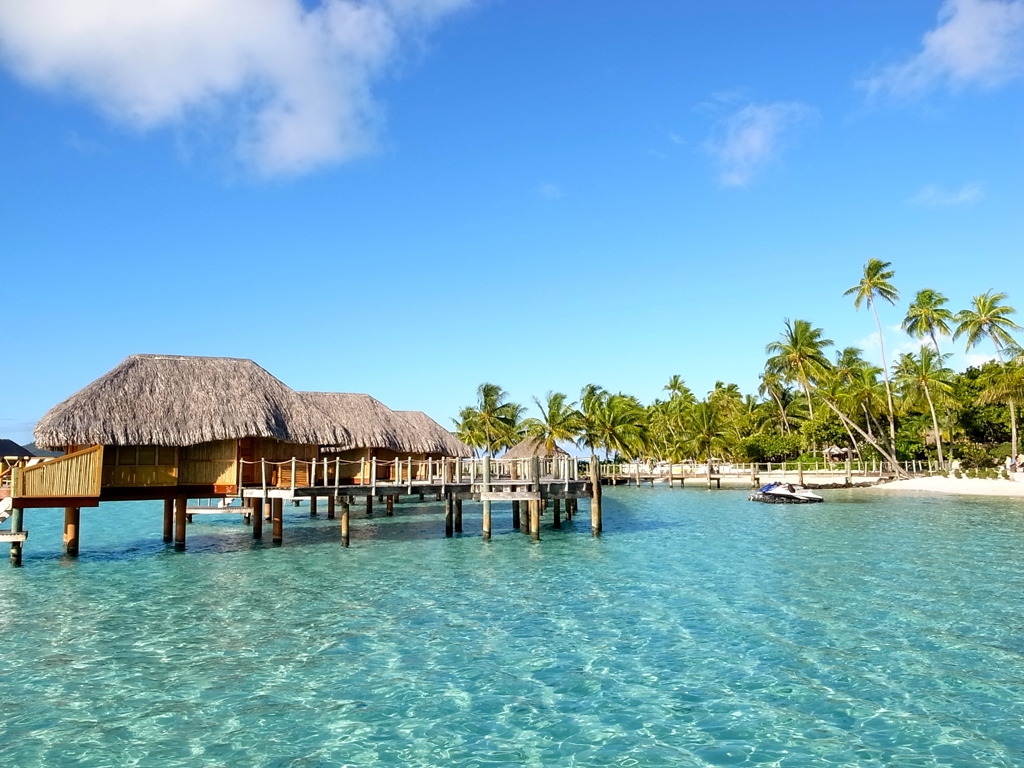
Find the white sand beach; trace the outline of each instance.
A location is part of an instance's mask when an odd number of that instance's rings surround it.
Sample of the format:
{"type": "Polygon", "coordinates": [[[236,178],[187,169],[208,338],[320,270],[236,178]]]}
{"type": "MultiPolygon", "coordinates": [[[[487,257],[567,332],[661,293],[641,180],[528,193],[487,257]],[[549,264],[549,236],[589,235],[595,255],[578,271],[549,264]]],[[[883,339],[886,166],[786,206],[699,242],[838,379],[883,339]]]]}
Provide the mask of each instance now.
{"type": "Polygon", "coordinates": [[[915,478],[890,482],[870,487],[870,491],[891,492],[907,491],[914,492],[923,492],[953,495],[992,496],[1015,496],[1024,497],[1024,474],[1016,473],[1014,480],[943,477],[939,476],[915,478]]]}

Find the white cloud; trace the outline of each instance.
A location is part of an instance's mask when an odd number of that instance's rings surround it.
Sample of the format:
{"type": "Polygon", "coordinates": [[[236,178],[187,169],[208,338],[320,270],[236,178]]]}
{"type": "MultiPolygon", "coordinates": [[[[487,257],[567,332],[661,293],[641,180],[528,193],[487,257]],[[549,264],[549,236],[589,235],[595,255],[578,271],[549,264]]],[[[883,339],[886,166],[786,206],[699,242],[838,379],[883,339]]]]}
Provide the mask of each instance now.
{"type": "Polygon", "coordinates": [[[751,183],[756,175],[778,158],[795,129],[813,120],[818,114],[814,108],[798,102],[776,102],[763,104],[751,103],[739,109],[717,123],[712,136],[704,146],[716,159],[720,167],[720,182],[727,186],[745,186],[751,183]]]}
{"type": "Polygon", "coordinates": [[[969,183],[958,189],[948,190],[937,184],[927,184],[908,201],[913,204],[928,207],[952,207],[970,204],[981,200],[984,194],[982,186],[978,183],[969,183]]]}
{"type": "Polygon", "coordinates": [[[562,197],[563,193],[562,189],[559,185],[552,182],[544,182],[538,187],[538,191],[541,197],[546,200],[554,200],[562,197]]]}
{"type": "Polygon", "coordinates": [[[945,85],[957,88],[973,85],[992,88],[1024,75],[1024,0],[945,0],[939,11],[938,25],[924,35],[920,51],[909,60],[886,67],[860,84],[871,94],[888,93],[897,96],[907,96],[945,85]]]}
{"type": "Polygon", "coordinates": [[[415,41],[444,15],[471,4],[472,0],[325,0],[309,10],[298,0],[146,0],[6,0],[0,4],[0,52],[6,65],[25,81],[41,88],[72,91],[116,121],[142,129],[184,124],[196,117],[214,114],[228,121],[238,157],[256,172],[267,175],[300,173],[326,163],[341,162],[373,148],[380,110],[371,88],[400,54],[403,44],[415,41]]]}

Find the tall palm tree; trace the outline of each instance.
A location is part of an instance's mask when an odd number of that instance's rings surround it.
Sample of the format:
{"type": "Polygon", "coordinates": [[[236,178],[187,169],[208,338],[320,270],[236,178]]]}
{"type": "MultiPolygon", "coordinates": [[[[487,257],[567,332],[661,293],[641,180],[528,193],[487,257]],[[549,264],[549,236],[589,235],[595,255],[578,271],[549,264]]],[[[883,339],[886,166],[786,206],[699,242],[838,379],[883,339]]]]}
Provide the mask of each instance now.
{"type": "Polygon", "coordinates": [[[776,371],[766,370],[760,376],[760,382],[757,393],[762,397],[768,397],[774,402],[778,409],[784,433],[788,435],[791,431],[785,404],[783,403],[784,387],[782,375],[776,371]]]}
{"type": "Polygon", "coordinates": [[[620,393],[612,394],[593,384],[584,387],[581,392],[579,432],[578,445],[590,448],[593,457],[598,449],[603,449],[608,460],[614,452],[634,459],[648,446],[647,411],[636,398],[620,393]]]}
{"type": "Polygon", "coordinates": [[[890,268],[891,264],[872,257],[865,266],[861,282],[844,292],[846,296],[853,295],[855,309],[859,309],[862,303],[866,302],[873,312],[877,326],[882,357],[882,367],[888,407],[891,453],[895,455],[895,413],[888,371],[888,364],[884,344],[884,338],[877,310],[876,298],[880,298],[894,305],[899,297],[899,291],[889,282],[896,273],[890,268]]]}
{"type": "Polygon", "coordinates": [[[581,425],[581,417],[573,402],[567,402],[568,398],[566,394],[548,392],[544,402],[534,397],[534,402],[541,414],[540,418],[530,418],[522,422],[528,436],[543,440],[547,454],[552,455],[558,442],[574,442],[578,437],[581,425]]]}
{"type": "Polygon", "coordinates": [[[695,402],[695,398],[692,392],[680,376],[677,374],[670,377],[669,381],[662,389],[669,393],[670,400],[681,399],[686,402],[695,402]]]}
{"type": "Polygon", "coordinates": [[[687,439],[687,446],[697,460],[703,459],[707,466],[707,474],[711,476],[711,461],[715,452],[723,451],[727,448],[726,435],[727,425],[715,403],[709,400],[697,402],[688,409],[685,424],[687,439]]]}
{"type": "Polygon", "coordinates": [[[492,383],[483,383],[477,388],[477,406],[464,408],[460,413],[460,420],[456,422],[457,430],[476,440],[487,453],[493,456],[502,448],[510,447],[519,441],[523,409],[521,405],[508,401],[508,393],[499,386],[492,383]]]}
{"type": "MultiPolygon", "coordinates": [[[[955,319],[957,326],[953,334],[954,341],[961,336],[966,336],[966,346],[968,350],[976,346],[985,338],[989,338],[994,346],[999,363],[1004,363],[1003,349],[1016,347],[1011,331],[1020,330],[1020,326],[1008,317],[1017,311],[1012,307],[1003,303],[1008,294],[988,292],[973,297],[972,306],[957,313],[955,319]]],[[[1016,400],[1011,397],[1008,401],[1011,420],[1011,442],[1013,455],[1017,456],[1017,424],[1015,404],[1016,400]]]]}
{"type": "Polygon", "coordinates": [[[947,298],[939,292],[926,287],[918,292],[908,308],[906,316],[902,323],[902,328],[910,335],[921,340],[926,336],[930,337],[937,352],[939,351],[937,333],[944,335],[951,335],[952,331],[950,324],[955,320],[952,312],[944,306],[947,302],[947,298]]]}
{"type": "Polygon", "coordinates": [[[922,346],[917,357],[912,353],[902,354],[894,367],[894,380],[906,399],[912,403],[924,398],[930,412],[933,430],[936,438],[937,455],[940,466],[944,466],[944,461],[941,434],[935,408],[935,400],[948,398],[952,391],[951,379],[953,372],[944,366],[946,356],[927,346],[922,346]]]}
{"type": "MultiPolygon", "coordinates": [[[[1019,355],[994,370],[983,373],[979,380],[986,386],[979,395],[978,402],[983,405],[994,404],[1008,404],[1012,408],[1016,402],[1024,402],[1024,362],[1019,355]]],[[[1015,418],[1011,418],[1011,448],[1013,455],[1017,457],[1017,435],[1015,418]]]]}
{"type": "Polygon", "coordinates": [[[811,398],[811,384],[816,376],[830,365],[822,350],[833,344],[832,340],[823,338],[823,329],[813,327],[809,321],[799,319],[792,322],[786,317],[785,328],[779,340],[766,345],[766,353],[773,356],[766,362],[766,370],[780,375],[787,380],[797,382],[802,388],[807,398],[811,418],[813,419],[813,404],[811,398]]]}

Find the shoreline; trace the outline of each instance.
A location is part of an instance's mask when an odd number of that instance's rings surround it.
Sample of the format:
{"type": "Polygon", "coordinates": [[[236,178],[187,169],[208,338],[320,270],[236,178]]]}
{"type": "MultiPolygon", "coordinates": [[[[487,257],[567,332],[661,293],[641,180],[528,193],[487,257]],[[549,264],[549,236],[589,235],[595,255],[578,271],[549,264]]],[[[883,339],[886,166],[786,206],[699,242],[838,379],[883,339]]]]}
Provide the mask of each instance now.
{"type": "MultiPolygon", "coordinates": [[[[872,486],[872,490],[884,492],[912,492],[945,495],[987,496],[992,497],[1024,497],[1024,483],[1016,479],[1001,479],[962,478],[935,476],[893,481],[872,486]]],[[[1024,475],[1017,473],[1023,480],[1024,475]]]]}

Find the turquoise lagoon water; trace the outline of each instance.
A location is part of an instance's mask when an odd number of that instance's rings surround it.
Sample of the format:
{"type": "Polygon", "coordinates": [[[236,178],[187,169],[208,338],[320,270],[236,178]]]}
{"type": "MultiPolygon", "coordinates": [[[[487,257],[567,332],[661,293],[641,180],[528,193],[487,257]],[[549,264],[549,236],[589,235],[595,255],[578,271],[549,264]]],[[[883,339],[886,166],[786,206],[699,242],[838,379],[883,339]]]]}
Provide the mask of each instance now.
{"type": "Polygon", "coordinates": [[[340,548],[336,521],[310,520],[306,508],[286,507],[285,545],[254,544],[240,519],[203,518],[189,528],[189,552],[176,553],[162,544],[160,504],[119,504],[82,512],[82,556],[76,561],[60,556],[60,510],[28,510],[25,567],[0,570],[0,765],[285,766],[690,766],[721,765],[842,766],[1023,765],[1024,750],[1024,503],[1014,500],[948,499],[830,491],[828,503],[808,508],[748,504],[744,492],[621,488],[606,493],[606,535],[592,540],[586,510],[558,533],[545,526],[540,544],[511,530],[507,505],[496,505],[494,540],[481,542],[477,505],[467,505],[466,535],[445,541],[439,505],[398,505],[395,518],[353,516],[353,547],[340,548]]]}

